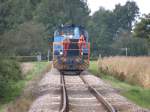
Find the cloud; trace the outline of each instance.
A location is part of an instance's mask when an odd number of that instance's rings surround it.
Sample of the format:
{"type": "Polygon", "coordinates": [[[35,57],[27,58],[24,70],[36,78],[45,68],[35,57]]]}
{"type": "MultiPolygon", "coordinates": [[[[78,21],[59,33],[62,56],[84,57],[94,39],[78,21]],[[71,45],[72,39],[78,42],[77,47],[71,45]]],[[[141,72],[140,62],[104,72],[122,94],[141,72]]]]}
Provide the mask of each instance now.
{"type": "MultiPolygon", "coordinates": [[[[99,9],[100,6],[101,8],[101,6],[105,8],[106,9],[113,10],[114,9],[116,4],[121,3],[119,4],[125,5],[123,4],[127,3],[125,2],[130,0],[87,0],[88,1],[88,5],[91,10],[91,13],[93,13],[99,9]]],[[[150,1],[148,0],[134,0],[135,1],[139,7],[140,8],[140,12],[142,13],[146,13],[146,14],[150,13],[150,5],[149,7],[150,1]]],[[[131,0],[129,1],[133,1],[133,0],[131,0]]]]}

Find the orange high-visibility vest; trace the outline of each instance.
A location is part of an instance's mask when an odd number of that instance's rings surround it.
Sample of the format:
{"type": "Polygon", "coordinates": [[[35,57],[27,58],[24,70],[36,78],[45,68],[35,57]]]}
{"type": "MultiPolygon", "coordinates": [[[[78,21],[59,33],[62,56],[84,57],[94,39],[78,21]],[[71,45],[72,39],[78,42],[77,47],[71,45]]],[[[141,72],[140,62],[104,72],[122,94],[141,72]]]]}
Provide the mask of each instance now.
{"type": "Polygon", "coordinates": [[[70,40],[69,39],[65,39],[63,42],[64,55],[65,56],[67,56],[67,52],[69,48],[70,42],[70,40]]]}
{"type": "Polygon", "coordinates": [[[84,36],[85,35],[81,35],[78,42],[78,45],[81,49],[82,45],[85,47],[86,47],[86,42],[84,36]]]}

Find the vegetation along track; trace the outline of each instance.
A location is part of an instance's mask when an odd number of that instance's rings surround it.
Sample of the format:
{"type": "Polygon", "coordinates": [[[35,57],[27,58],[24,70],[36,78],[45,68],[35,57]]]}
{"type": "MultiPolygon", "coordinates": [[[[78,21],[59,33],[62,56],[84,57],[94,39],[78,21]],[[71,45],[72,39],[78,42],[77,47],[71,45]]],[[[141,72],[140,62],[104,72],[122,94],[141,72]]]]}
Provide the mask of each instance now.
{"type": "Polygon", "coordinates": [[[81,76],[76,76],[70,75],[72,76],[66,75],[61,75],[62,93],[62,103],[61,101],[62,109],[59,111],[62,112],[96,112],[116,112],[112,105],[108,103],[96,89],[91,86],[90,85],[84,78],[84,76],[80,75],[81,76]]]}

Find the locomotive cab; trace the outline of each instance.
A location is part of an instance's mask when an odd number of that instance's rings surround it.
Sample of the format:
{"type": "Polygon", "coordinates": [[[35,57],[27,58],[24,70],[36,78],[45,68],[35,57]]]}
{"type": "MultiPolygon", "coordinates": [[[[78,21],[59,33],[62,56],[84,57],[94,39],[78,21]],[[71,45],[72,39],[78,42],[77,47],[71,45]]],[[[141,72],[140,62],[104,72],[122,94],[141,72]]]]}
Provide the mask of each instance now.
{"type": "Polygon", "coordinates": [[[79,26],[72,25],[68,25],[66,26],[62,26],[57,29],[54,34],[53,51],[53,66],[59,70],[62,71],[82,71],[88,68],[89,64],[90,49],[90,45],[88,41],[88,34],[86,30],[83,27],[79,26]]]}

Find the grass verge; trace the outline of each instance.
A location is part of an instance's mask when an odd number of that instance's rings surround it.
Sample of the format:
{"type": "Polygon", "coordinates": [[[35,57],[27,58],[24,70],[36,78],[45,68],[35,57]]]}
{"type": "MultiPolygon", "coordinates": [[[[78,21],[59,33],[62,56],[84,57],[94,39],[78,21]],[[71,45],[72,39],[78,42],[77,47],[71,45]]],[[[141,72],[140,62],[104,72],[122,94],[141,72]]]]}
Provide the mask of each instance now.
{"type": "Polygon", "coordinates": [[[91,61],[90,64],[89,71],[95,75],[102,78],[104,80],[109,83],[115,88],[120,90],[121,91],[120,93],[127,98],[140,106],[145,108],[149,108],[150,110],[150,89],[145,89],[139,86],[129,84],[126,82],[121,81],[118,79],[114,77],[101,72],[102,71],[98,70],[97,61],[91,61]]]}
{"type": "Polygon", "coordinates": [[[34,86],[28,83],[30,82],[34,82],[33,81],[38,78],[36,77],[41,77],[39,76],[43,74],[42,73],[46,68],[47,70],[46,66],[49,64],[46,62],[33,62],[33,67],[34,65],[33,69],[28,72],[27,73],[23,79],[16,83],[11,86],[15,89],[14,90],[10,96],[6,96],[8,97],[3,101],[0,101],[0,112],[6,112],[8,111],[13,112],[17,112],[22,111],[20,112],[25,112],[27,111],[29,107],[32,102],[33,98],[33,96],[31,92],[31,90],[29,90],[25,92],[24,89],[27,88],[27,89],[31,87],[28,86],[34,86]]]}

